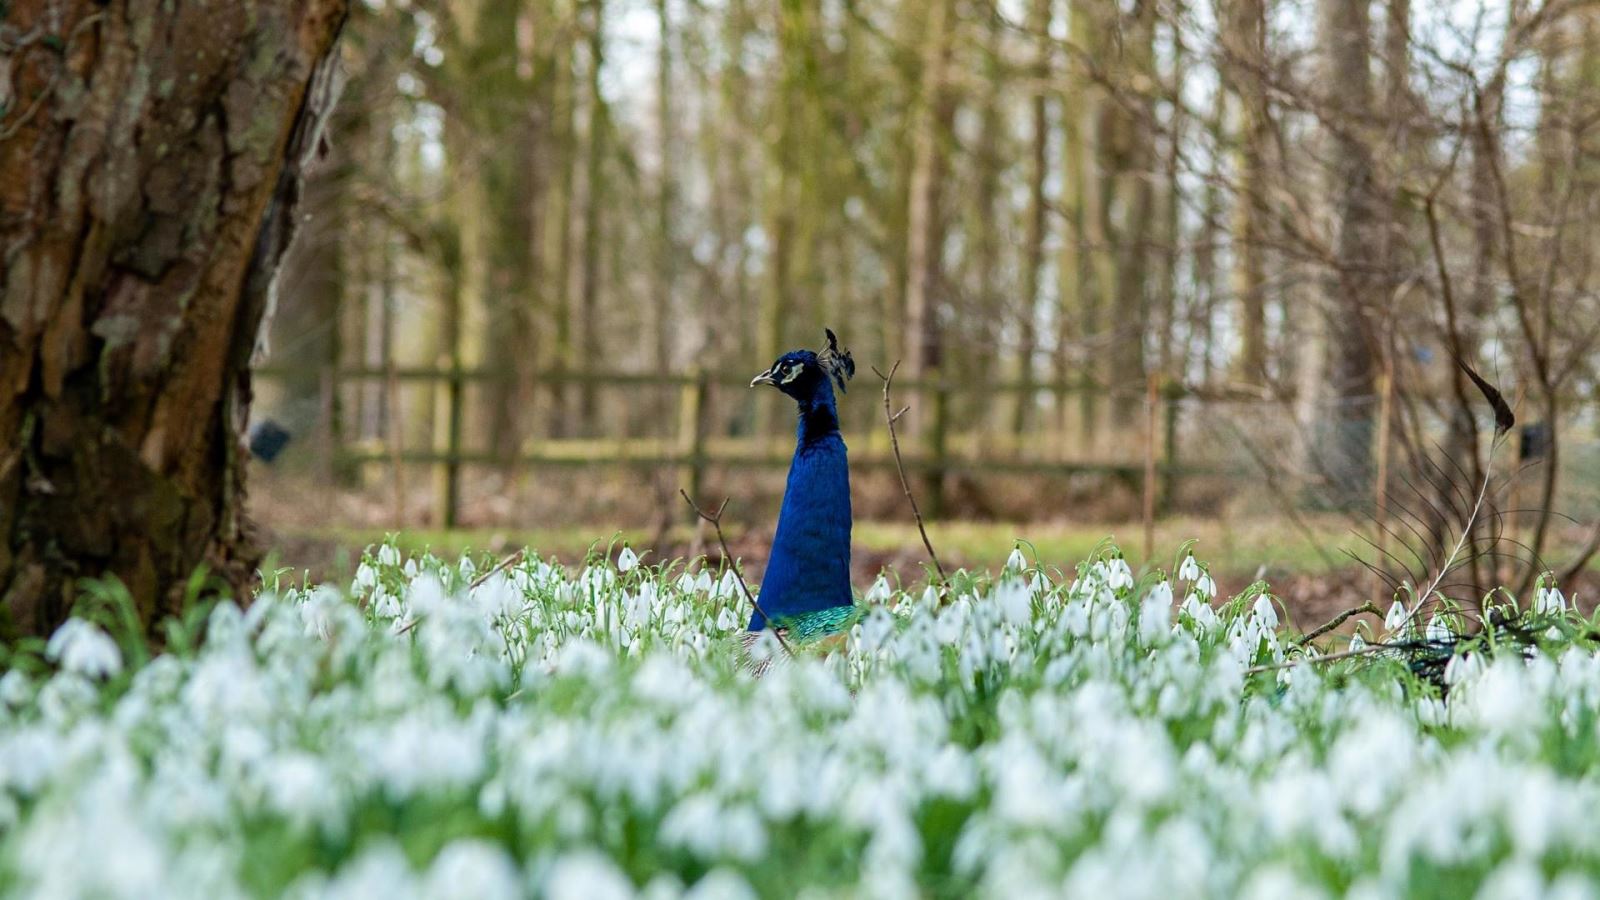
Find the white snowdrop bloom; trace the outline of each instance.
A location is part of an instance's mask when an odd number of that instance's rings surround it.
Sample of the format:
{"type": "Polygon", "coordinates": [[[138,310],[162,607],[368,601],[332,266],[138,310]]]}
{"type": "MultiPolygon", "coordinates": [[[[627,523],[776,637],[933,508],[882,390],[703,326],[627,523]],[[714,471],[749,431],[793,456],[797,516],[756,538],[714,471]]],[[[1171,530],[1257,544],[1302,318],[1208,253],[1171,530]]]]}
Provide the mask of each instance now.
{"type": "Polygon", "coordinates": [[[1524,900],[1546,896],[1545,884],[1542,874],[1534,863],[1521,859],[1512,859],[1503,863],[1492,872],[1475,895],[1475,900],[1524,900]]]}
{"type": "Polygon", "coordinates": [[[1170,633],[1172,625],[1173,603],[1173,594],[1170,584],[1164,579],[1154,586],[1145,595],[1141,603],[1139,619],[1139,633],[1140,641],[1147,646],[1158,643],[1170,633]]]}
{"type": "Polygon", "coordinates": [[[1360,651],[1369,644],[1358,630],[1351,638],[1347,649],[1351,651],[1360,651]]]}
{"type": "Polygon", "coordinates": [[[1185,557],[1178,570],[1177,577],[1181,580],[1193,582],[1201,576],[1202,572],[1197,561],[1193,555],[1190,554],[1185,557]]]}
{"type": "Polygon", "coordinates": [[[639,563],[638,557],[633,550],[629,546],[625,545],[619,553],[617,560],[617,568],[619,572],[626,573],[631,571],[638,567],[639,563]]]}
{"type": "Polygon", "coordinates": [[[520,872],[510,856],[500,847],[482,840],[460,839],[445,846],[431,864],[423,881],[423,895],[432,898],[460,898],[464,900],[516,900],[523,895],[520,872]]]}
{"type": "Polygon", "coordinates": [[[419,896],[415,877],[403,853],[392,843],[382,842],[367,847],[352,861],[347,863],[330,878],[305,877],[288,892],[291,897],[323,900],[356,900],[363,898],[382,898],[386,900],[410,900],[419,896]]]}
{"type": "Polygon", "coordinates": [[[1451,633],[1442,616],[1436,614],[1430,619],[1425,631],[1425,637],[1428,641],[1444,643],[1450,639],[1451,633]]]}
{"type": "Polygon", "coordinates": [[[999,609],[1003,623],[1014,626],[1019,626],[1030,621],[1032,617],[1032,596],[1020,580],[1013,578],[1005,578],[995,587],[992,598],[999,609]]]}
{"type": "Polygon", "coordinates": [[[886,602],[892,595],[892,590],[886,577],[880,573],[867,590],[863,597],[864,602],[868,605],[880,605],[886,602]]]}
{"type": "Polygon", "coordinates": [[[1193,584],[1193,590],[1201,596],[1208,600],[1216,596],[1217,589],[1214,581],[1208,572],[1202,571],[1193,584]]]}
{"type": "Polygon", "coordinates": [[[13,668],[0,677],[0,702],[12,707],[22,707],[33,697],[33,686],[30,678],[19,669],[13,668]]]}
{"type": "Polygon", "coordinates": [[[1134,583],[1131,568],[1124,558],[1117,556],[1108,563],[1108,570],[1107,585],[1114,591],[1121,591],[1131,588],[1134,583]]]}
{"type": "Polygon", "coordinates": [[[685,900],[755,900],[758,896],[741,874],[726,868],[718,867],[711,870],[698,881],[684,894],[685,900]]]}
{"type": "Polygon", "coordinates": [[[371,592],[377,584],[377,571],[364,560],[358,567],[354,577],[352,593],[361,596],[371,592]]]}
{"type": "Polygon", "coordinates": [[[1535,594],[1533,606],[1533,612],[1537,614],[1551,614],[1565,612],[1567,608],[1567,602],[1561,591],[1554,587],[1541,587],[1535,594]]]}
{"type": "Polygon", "coordinates": [[[377,560],[379,564],[388,567],[396,567],[400,565],[401,561],[401,557],[398,549],[392,544],[386,543],[379,546],[377,553],[377,560]]]}
{"type": "Polygon", "coordinates": [[[1395,633],[1405,626],[1409,619],[1407,611],[1403,601],[1397,599],[1391,605],[1385,617],[1384,624],[1385,630],[1390,633],[1395,633]]]}
{"type": "Polygon", "coordinates": [[[1004,571],[1015,573],[1020,572],[1027,568],[1027,562],[1020,546],[1018,544],[1009,555],[1004,565],[1004,571]]]}
{"type": "Polygon", "coordinates": [[[315,822],[331,822],[340,809],[340,799],[332,778],[324,765],[315,757],[299,750],[265,759],[260,777],[265,786],[269,806],[292,822],[303,825],[315,822]]]}
{"type": "Polygon", "coordinates": [[[404,609],[400,598],[389,591],[386,587],[379,585],[374,591],[372,597],[372,607],[375,615],[381,618],[390,619],[397,618],[403,613],[404,609]]]}
{"type": "Polygon", "coordinates": [[[550,900],[630,900],[637,895],[633,884],[609,857],[592,850],[583,850],[565,854],[554,862],[544,880],[542,894],[550,900]]]}
{"type": "Polygon", "coordinates": [[[1444,673],[1444,680],[1447,685],[1456,686],[1474,678],[1482,672],[1485,666],[1482,654],[1474,653],[1454,654],[1446,665],[1444,673]]]}
{"type": "Polygon", "coordinates": [[[1545,895],[1546,900],[1596,900],[1600,895],[1600,886],[1593,877],[1578,871],[1568,871],[1557,875],[1551,882],[1545,895]]]}
{"type": "Polygon", "coordinates": [[[1244,885],[1238,896],[1246,900],[1279,900],[1292,897],[1307,900],[1328,896],[1327,892],[1319,886],[1306,882],[1287,867],[1271,866],[1252,873],[1244,885]]]}
{"type": "Polygon", "coordinates": [[[419,573],[419,567],[415,559],[408,558],[405,562],[402,568],[403,572],[407,579],[415,579],[419,573]]]}
{"type": "Polygon", "coordinates": [[[1277,612],[1270,595],[1263,593],[1257,597],[1253,606],[1253,614],[1264,630],[1270,631],[1278,628],[1279,620],[1277,612]]]}
{"type": "Polygon", "coordinates": [[[738,628],[740,623],[734,614],[731,608],[723,606],[717,615],[716,626],[720,632],[730,632],[738,628]]]}
{"type": "Polygon", "coordinates": [[[122,667],[122,655],[115,642],[97,626],[85,620],[71,617],[57,629],[47,643],[46,656],[60,665],[63,670],[92,678],[102,678],[120,674],[122,667]]]}
{"type": "Polygon", "coordinates": [[[873,653],[885,646],[894,629],[894,620],[892,615],[882,606],[870,609],[861,620],[858,626],[860,632],[859,645],[864,652],[873,653]]]}

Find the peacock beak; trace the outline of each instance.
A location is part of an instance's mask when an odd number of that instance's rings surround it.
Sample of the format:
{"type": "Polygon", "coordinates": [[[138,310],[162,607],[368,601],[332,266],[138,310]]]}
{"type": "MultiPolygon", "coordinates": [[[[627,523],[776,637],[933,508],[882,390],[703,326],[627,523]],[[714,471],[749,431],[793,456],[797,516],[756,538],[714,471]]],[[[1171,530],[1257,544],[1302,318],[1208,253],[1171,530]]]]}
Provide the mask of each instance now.
{"type": "Polygon", "coordinates": [[[758,375],[752,379],[749,385],[751,388],[762,384],[775,385],[778,383],[770,370],[758,375]]]}

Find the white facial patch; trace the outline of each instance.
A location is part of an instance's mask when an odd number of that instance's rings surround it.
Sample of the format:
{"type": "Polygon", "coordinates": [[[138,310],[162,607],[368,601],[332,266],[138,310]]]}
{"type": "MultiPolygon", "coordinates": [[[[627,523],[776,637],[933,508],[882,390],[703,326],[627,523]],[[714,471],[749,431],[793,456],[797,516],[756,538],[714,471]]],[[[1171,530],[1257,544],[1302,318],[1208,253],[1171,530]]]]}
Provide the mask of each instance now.
{"type": "Polygon", "coordinates": [[[799,377],[803,369],[803,364],[797,363],[792,363],[786,369],[784,374],[779,383],[782,384],[787,384],[799,377]]]}

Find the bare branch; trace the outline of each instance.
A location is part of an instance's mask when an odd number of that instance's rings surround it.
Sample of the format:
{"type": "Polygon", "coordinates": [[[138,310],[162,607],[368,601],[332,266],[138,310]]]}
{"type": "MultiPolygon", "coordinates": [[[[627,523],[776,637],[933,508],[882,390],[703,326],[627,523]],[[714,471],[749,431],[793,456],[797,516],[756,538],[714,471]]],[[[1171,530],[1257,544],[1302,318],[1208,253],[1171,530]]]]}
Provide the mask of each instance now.
{"type": "Polygon", "coordinates": [[[895,422],[909,410],[910,406],[905,406],[897,413],[892,413],[891,390],[892,380],[901,362],[897,359],[886,375],[873,366],[873,371],[883,382],[883,405],[894,458],[899,478],[905,495],[911,507],[924,545],[941,582],[947,581],[947,576],[928,535],[923,517],[909,483],[898,442],[895,422]]]}
{"type": "Polygon", "coordinates": [[[1337,628],[1350,618],[1363,613],[1370,613],[1376,615],[1382,615],[1381,611],[1371,602],[1369,601],[1355,607],[1344,611],[1323,625],[1304,635],[1295,641],[1295,645],[1302,646],[1308,644],[1315,639],[1337,628]]]}
{"type": "Polygon", "coordinates": [[[680,494],[700,518],[713,526],[725,561],[734,575],[744,595],[754,609],[768,625],[784,650],[792,657],[795,653],[783,635],[781,630],[771,617],[764,611],[749,588],[727,544],[721,524],[721,520],[729,500],[725,498],[713,515],[707,513],[680,487],[680,494]]]}

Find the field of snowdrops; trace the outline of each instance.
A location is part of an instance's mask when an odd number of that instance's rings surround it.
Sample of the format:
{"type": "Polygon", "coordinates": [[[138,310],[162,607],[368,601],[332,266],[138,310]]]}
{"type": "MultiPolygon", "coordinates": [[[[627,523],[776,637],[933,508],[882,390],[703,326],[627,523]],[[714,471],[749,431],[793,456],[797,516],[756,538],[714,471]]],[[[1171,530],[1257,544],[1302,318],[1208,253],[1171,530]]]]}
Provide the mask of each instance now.
{"type": "MultiPolygon", "coordinates": [[[[1595,897],[1600,886],[1600,658],[1571,637],[1588,628],[1552,589],[1533,597],[1546,646],[1525,655],[1482,646],[1450,662],[1448,701],[1396,663],[1370,657],[1251,673],[1295,654],[1263,587],[1224,601],[1192,558],[1175,559],[1174,577],[1136,579],[1112,549],[1066,573],[1013,558],[994,576],[956,576],[945,602],[932,590],[870,585],[861,602],[871,610],[829,655],[802,649],[753,678],[737,637],[748,610],[734,578],[680,566],[648,567],[629,554],[574,570],[529,559],[496,573],[375,547],[351,585],[296,587],[278,578],[245,612],[228,603],[168,631],[168,653],[149,660],[114,622],[69,621],[36,656],[14,655],[0,684],[0,886],[6,895],[48,897],[656,898],[833,897],[1595,897]]],[[[1388,619],[1396,630],[1439,628],[1397,610],[1388,619]]],[[[754,655],[785,656],[769,638],[754,655]]]]}

